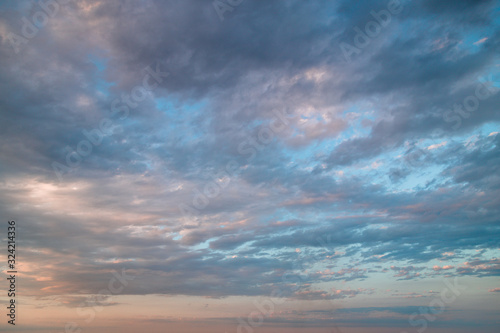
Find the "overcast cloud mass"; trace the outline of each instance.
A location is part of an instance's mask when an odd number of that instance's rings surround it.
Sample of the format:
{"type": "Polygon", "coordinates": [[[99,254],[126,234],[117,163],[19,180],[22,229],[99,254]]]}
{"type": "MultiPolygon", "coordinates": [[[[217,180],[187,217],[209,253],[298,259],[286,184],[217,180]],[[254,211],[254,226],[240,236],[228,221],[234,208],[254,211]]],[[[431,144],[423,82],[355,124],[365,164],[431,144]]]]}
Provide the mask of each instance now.
{"type": "MultiPolygon", "coordinates": [[[[18,306],[15,329],[20,332],[237,332],[372,333],[381,332],[499,332],[500,290],[500,2],[492,0],[309,1],[291,0],[64,0],[18,1],[0,0],[0,215],[4,225],[1,238],[6,249],[8,220],[16,220],[18,306]]],[[[14,330],[3,310],[0,330],[14,330]]],[[[2,304],[8,304],[6,279],[0,287],[2,304]]]]}

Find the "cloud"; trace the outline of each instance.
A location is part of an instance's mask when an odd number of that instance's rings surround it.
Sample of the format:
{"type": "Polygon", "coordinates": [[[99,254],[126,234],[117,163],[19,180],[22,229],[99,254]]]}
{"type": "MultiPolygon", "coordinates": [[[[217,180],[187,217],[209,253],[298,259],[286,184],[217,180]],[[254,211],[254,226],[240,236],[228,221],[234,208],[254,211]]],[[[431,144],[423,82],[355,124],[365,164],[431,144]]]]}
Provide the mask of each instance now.
{"type": "Polygon", "coordinates": [[[475,275],[480,277],[491,276],[498,276],[500,273],[500,259],[496,259],[484,260],[474,260],[469,262],[465,262],[462,266],[457,267],[457,273],[461,275],[475,275]]]}
{"type": "Polygon", "coordinates": [[[417,278],[421,277],[421,274],[417,271],[421,271],[425,269],[424,267],[418,267],[410,266],[404,267],[390,266],[391,270],[395,271],[398,273],[393,276],[396,277],[400,277],[402,281],[403,280],[408,280],[417,278]]]}
{"type": "Polygon", "coordinates": [[[319,271],[314,274],[318,279],[329,281],[341,280],[346,281],[350,281],[358,279],[363,279],[367,278],[367,269],[351,268],[343,268],[336,272],[328,269],[324,271],[319,271]]]}
{"type": "MultiPolygon", "coordinates": [[[[124,289],[124,295],[188,295],[219,299],[235,296],[268,296],[279,286],[287,289],[285,296],[293,300],[314,301],[344,299],[371,294],[382,278],[398,283],[423,281],[432,274],[455,274],[476,277],[498,277],[500,182],[500,137],[495,129],[499,122],[498,104],[500,97],[490,85],[480,86],[480,77],[496,81],[500,34],[494,16],[495,1],[427,1],[407,3],[403,12],[349,65],[343,58],[338,43],[354,40],[354,27],[364,27],[371,18],[370,11],[383,9],[387,3],[362,1],[356,7],[349,1],[248,1],[221,23],[210,1],[155,1],[127,2],[83,0],[63,8],[16,56],[6,33],[21,31],[22,18],[35,8],[8,9],[0,26],[0,155],[0,209],[4,215],[19,221],[24,255],[20,265],[25,294],[39,297],[56,296],[68,307],[78,306],[89,296],[105,288],[114,271],[125,270],[137,278],[124,289]],[[102,138],[76,167],[67,165],[72,152],[84,149],[81,143],[94,140],[102,119],[110,119],[116,131],[102,138]],[[145,94],[134,108],[130,94],[138,94],[149,66],[169,73],[154,91],[145,94]],[[454,112],[454,107],[479,90],[492,92],[473,112],[454,112]],[[293,293],[282,277],[287,271],[298,275],[306,287],[293,293]],[[352,289],[326,290],[317,287],[333,281],[354,283],[352,289]],[[62,181],[54,174],[54,162],[68,166],[62,181]],[[484,249],[481,259],[468,256],[475,249],[484,249]],[[180,205],[190,206],[191,215],[182,213],[180,205]]],[[[426,297],[409,287],[393,297],[426,297]]],[[[408,311],[382,307],[374,311],[404,314],[408,311]]]]}
{"type": "Polygon", "coordinates": [[[437,272],[440,271],[445,270],[449,270],[454,268],[455,267],[451,265],[447,265],[440,267],[442,266],[434,265],[432,269],[437,272]]]}

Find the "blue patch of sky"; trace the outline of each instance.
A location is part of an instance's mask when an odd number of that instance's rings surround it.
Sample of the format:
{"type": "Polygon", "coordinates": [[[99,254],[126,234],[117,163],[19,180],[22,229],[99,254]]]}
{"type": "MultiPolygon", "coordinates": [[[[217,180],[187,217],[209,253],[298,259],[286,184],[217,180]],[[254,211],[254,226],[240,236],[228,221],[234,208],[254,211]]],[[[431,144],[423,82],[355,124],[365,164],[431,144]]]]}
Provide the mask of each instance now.
{"type": "MultiPolygon", "coordinates": [[[[28,11],[30,7],[34,5],[29,2],[25,1],[20,1],[9,0],[5,1],[0,1],[0,9],[3,10],[27,11],[28,11]]],[[[15,33],[17,32],[13,31],[11,31],[15,33]]]]}
{"type": "Polygon", "coordinates": [[[198,101],[192,101],[182,102],[178,99],[174,97],[164,98],[166,97],[159,97],[155,99],[156,109],[164,114],[167,118],[165,122],[162,126],[164,128],[163,132],[167,138],[173,135],[181,139],[182,143],[197,142],[206,138],[206,132],[208,129],[208,124],[204,124],[204,126],[194,126],[193,123],[198,121],[199,117],[206,109],[208,103],[204,100],[198,101]]]}
{"type": "MultiPolygon", "coordinates": [[[[337,137],[333,138],[327,138],[319,140],[314,140],[307,146],[292,147],[283,145],[280,148],[280,153],[289,159],[290,163],[289,167],[300,166],[302,170],[311,171],[316,167],[321,167],[323,159],[327,157],[336,147],[344,141],[357,137],[367,137],[371,131],[371,128],[363,126],[363,121],[368,121],[372,122],[376,119],[372,111],[361,111],[360,106],[356,105],[347,109],[342,113],[342,117],[351,119],[349,126],[337,137]]],[[[292,137],[299,136],[303,130],[299,127],[297,127],[292,137]]],[[[320,121],[324,121],[319,114],[313,118],[320,121]]],[[[262,124],[261,120],[258,124],[262,124]]]]}
{"type": "Polygon", "coordinates": [[[260,216],[259,219],[262,224],[266,225],[277,222],[278,221],[284,221],[296,219],[297,217],[295,214],[284,208],[277,208],[273,213],[260,216]]]}
{"type": "Polygon", "coordinates": [[[109,92],[109,88],[116,84],[112,83],[114,82],[109,82],[105,80],[105,72],[107,67],[108,59],[92,54],[88,54],[87,57],[89,62],[93,64],[96,68],[93,79],[94,79],[94,86],[97,91],[104,96],[109,97],[110,93],[109,92]]]}

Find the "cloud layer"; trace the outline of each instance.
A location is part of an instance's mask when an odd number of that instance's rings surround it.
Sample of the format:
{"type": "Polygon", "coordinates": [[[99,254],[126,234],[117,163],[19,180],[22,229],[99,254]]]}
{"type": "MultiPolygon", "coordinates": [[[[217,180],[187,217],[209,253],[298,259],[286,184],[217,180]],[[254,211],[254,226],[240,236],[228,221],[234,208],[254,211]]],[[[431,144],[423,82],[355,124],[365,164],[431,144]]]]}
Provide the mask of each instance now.
{"type": "MultiPolygon", "coordinates": [[[[380,296],[397,299],[403,294],[423,295],[417,288],[384,293],[385,281],[421,283],[456,277],[488,282],[476,295],[496,295],[499,271],[500,208],[499,64],[500,38],[497,1],[402,1],[384,22],[395,1],[244,1],[219,16],[211,1],[112,1],[80,0],[45,9],[34,3],[1,4],[0,33],[0,208],[4,218],[19,221],[19,242],[23,255],[19,265],[26,297],[56,297],[64,307],[74,307],[83,300],[81,295],[96,294],[115,272],[124,269],[136,277],[124,291],[124,295],[182,295],[222,299],[230,297],[268,297],[278,290],[287,300],[305,303],[380,296]],[[340,45],[348,45],[358,50],[347,56],[340,45]]],[[[390,301],[379,310],[358,304],[359,311],[375,311],[387,326],[405,325],[412,303],[396,309],[390,301]]],[[[284,313],[267,323],[290,323],[302,317],[297,313],[284,313]]],[[[329,320],[310,311],[314,323],[326,325],[329,320]]],[[[350,313],[345,322],[371,325],[350,313]]]]}

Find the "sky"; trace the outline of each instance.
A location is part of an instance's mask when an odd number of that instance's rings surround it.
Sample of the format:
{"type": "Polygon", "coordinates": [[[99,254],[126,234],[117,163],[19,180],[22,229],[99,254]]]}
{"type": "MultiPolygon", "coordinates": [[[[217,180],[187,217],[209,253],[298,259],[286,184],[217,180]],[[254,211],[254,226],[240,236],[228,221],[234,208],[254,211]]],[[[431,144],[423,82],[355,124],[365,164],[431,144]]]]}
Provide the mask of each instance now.
{"type": "Polygon", "coordinates": [[[1,0],[0,5],[0,218],[3,222],[0,297],[2,304],[0,331],[55,333],[175,332],[240,333],[399,333],[498,332],[500,325],[500,103],[500,0],[391,0],[385,1],[215,0],[1,0]],[[7,263],[8,221],[16,221],[15,325],[10,324],[7,263]]]}

